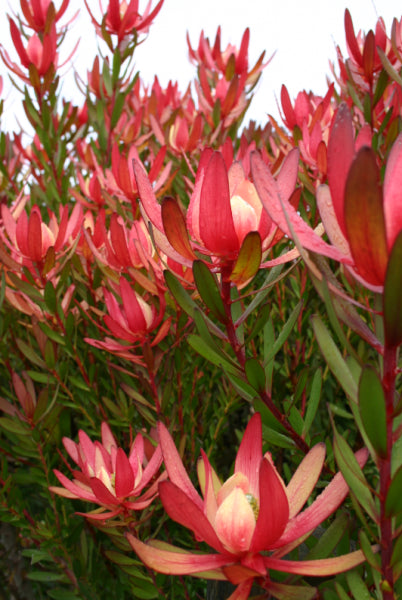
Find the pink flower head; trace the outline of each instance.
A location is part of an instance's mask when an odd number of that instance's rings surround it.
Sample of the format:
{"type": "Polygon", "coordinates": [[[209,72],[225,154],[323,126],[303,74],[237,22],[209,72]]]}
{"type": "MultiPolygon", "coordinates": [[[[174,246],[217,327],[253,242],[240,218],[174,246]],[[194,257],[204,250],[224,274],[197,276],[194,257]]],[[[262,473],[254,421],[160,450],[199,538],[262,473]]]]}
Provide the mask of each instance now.
{"type": "Polygon", "coordinates": [[[138,363],[142,363],[141,357],[131,355],[131,350],[138,347],[146,342],[150,342],[150,346],[156,346],[167,334],[170,328],[171,319],[167,319],[162,323],[165,312],[165,302],[162,292],[159,293],[159,311],[154,305],[149,303],[134,290],[125,278],[121,276],[119,286],[115,286],[116,292],[121,298],[121,305],[114,294],[104,287],[103,293],[108,314],[103,314],[103,321],[107,329],[101,326],[99,327],[105,331],[109,331],[113,338],[107,337],[103,340],[85,338],[86,342],[96,347],[130,359],[138,363]],[[151,335],[158,329],[156,334],[151,341],[151,335]]]}
{"type": "MultiPolygon", "coordinates": [[[[44,32],[49,12],[49,8],[52,3],[52,0],[20,0],[21,9],[28,25],[32,29],[37,32],[44,32]]],[[[57,22],[63,15],[67,9],[70,0],[62,0],[61,6],[54,14],[54,22],[57,22]]]]}
{"type": "Polygon", "coordinates": [[[327,243],[319,237],[277,190],[271,174],[257,154],[251,156],[251,169],[258,194],[271,218],[287,234],[307,249],[334,259],[347,265],[354,277],[369,289],[376,291],[382,291],[389,254],[397,235],[402,228],[402,214],[400,210],[402,199],[401,174],[402,164],[402,134],[397,138],[388,157],[383,187],[381,183],[377,159],[371,147],[371,132],[368,126],[362,128],[356,138],[351,115],[346,104],[341,104],[334,116],[329,136],[327,155],[327,167],[328,185],[320,185],[317,191],[317,203],[325,230],[332,244],[327,243]]]}
{"type": "MultiPolygon", "coordinates": [[[[48,214],[48,223],[44,223],[38,206],[33,206],[29,216],[23,208],[13,212],[5,205],[1,206],[1,214],[3,222],[0,228],[0,237],[9,250],[12,259],[30,270],[33,275],[37,275],[36,268],[42,273],[50,250],[55,253],[56,257],[66,253],[73,245],[80,231],[83,219],[83,214],[80,206],[76,204],[69,217],[67,204],[61,208],[59,218],[49,209],[48,214]]],[[[46,273],[50,271],[47,264],[46,273]]],[[[50,262],[54,264],[54,259],[50,262]]]]}
{"type": "Polygon", "coordinates": [[[142,16],[139,12],[139,0],[131,0],[128,2],[125,0],[109,0],[108,6],[101,23],[95,19],[88,5],[87,0],[84,0],[85,4],[90,15],[93,23],[99,36],[103,38],[103,28],[110,35],[117,35],[119,44],[129,35],[138,32],[147,33],[150,26],[162,7],[164,0],[160,0],[153,10],[151,11],[152,0],[149,1],[142,16]]]}
{"type": "Polygon", "coordinates": [[[50,486],[50,490],[62,496],[73,499],[81,499],[101,506],[101,511],[97,510],[89,513],[79,513],[92,519],[103,520],[131,511],[142,510],[148,506],[158,494],[158,483],[164,476],[155,479],[162,462],[162,454],[159,444],[148,461],[146,456],[143,437],[139,432],[136,436],[128,455],[118,445],[107,423],[103,422],[101,426],[101,433],[102,441],[92,442],[86,433],[80,429],[78,436],[79,440],[78,444],[69,438],[63,437],[63,444],[69,455],[80,469],[71,471],[74,477],[72,481],[59,471],[54,469],[55,475],[63,487],[50,486]],[[148,490],[144,490],[149,485],[148,490]]]}
{"type": "MultiPolygon", "coordinates": [[[[295,547],[322,522],[337,509],[348,493],[348,487],[341,474],[337,474],[323,492],[302,512],[302,508],[311,494],[321,472],[325,456],[325,444],[315,445],[303,460],[286,487],[268,454],[262,456],[262,431],[260,414],[255,414],[249,422],[236,457],[234,474],[222,484],[203,452],[198,465],[198,476],[203,498],[198,494],[187,474],[171,437],[164,425],[160,424],[158,429],[163,456],[169,479],[159,485],[160,498],[168,515],[177,522],[192,530],[197,540],[205,542],[216,551],[212,554],[196,554],[156,541],[145,544],[131,535],[127,536],[132,547],[144,563],[159,572],[173,574],[195,574],[207,571],[210,578],[227,579],[239,586],[236,598],[247,599],[255,578],[265,578],[269,569],[290,573],[306,575],[329,575],[348,569],[365,560],[362,552],[358,551],[345,556],[316,561],[291,561],[281,558],[291,549],[295,547]]],[[[368,452],[364,449],[355,455],[361,465],[367,460],[368,452]]],[[[269,591],[269,578],[263,586],[269,591]]]]}
{"type": "Polygon", "coordinates": [[[221,27],[218,28],[214,44],[211,46],[209,39],[205,38],[203,30],[201,33],[197,50],[192,48],[188,34],[187,35],[187,41],[190,59],[198,66],[203,66],[206,70],[210,77],[213,72],[218,72],[224,75],[228,81],[235,75],[245,75],[245,85],[255,85],[263,69],[268,63],[263,64],[263,60],[265,55],[265,50],[261,55],[252,69],[248,72],[248,51],[250,36],[249,27],[244,32],[239,48],[229,43],[225,50],[221,51],[221,27]]]}
{"type": "MultiPolygon", "coordinates": [[[[141,164],[134,160],[134,171],[143,211],[154,227],[154,235],[156,243],[165,254],[180,263],[190,266],[195,258],[197,252],[209,259],[208,266],[223,273],[229,279],[241,254],[249,234],[253,232],[257,254],[266,252],[278,239],[276,226],[265,211],[252,182],[247,178],[241,162],[234,162],[228,169],[221,153],[206,149],[202,152],[193,192],[185,218],[174,199],[165,199],[162,207],[158,204],[151,185],[141,164]]],[[[285,160],[277,179],[278,186],[287,199],[293,191],[296,181],[298,162],[298,152],[293,150],[285,160]]],[[[257,270],[262,261],[258,260],[257,270]]]]}
{"type": "MultiPolygon", "coordinates": [[[[10,18],[10,31],[14,45],[20,59],[20,63],[25,69],[29,69],[31,65],[35,67],[39,76],[43,77],[48,73],[51,67],[56,68],[58,63],[57,42],[57,35],[54,23],[52,25],[48,33],[44,34],[42,39],[35,32],[29,39],[25,48],[20,33],[14,21],[10,18]]],[[[29,81],[28,76],[21,70],[19,66],[12,62],[7,52],[4,49],[0,51],[3,61],[10,70],[27,82],[29,81]]]]}
{"type": "Polygon", "coordinates": [[[402,214],[400,208],[402,201],[402,135],[400,134],[394,143],[388,157],[383,185],[381,185],[377,159],[370,147],[371,137],[362,129],[355,140],[352,119],[348,107],[343,103],[338,110],[331,130],[328,147],[328,186],[319,186],[317,193],[317,202],[323,223],[330,240],[343,254],[343,261],[351,265],[350,269],[354,277],[369,289],[382,291],[389,255],[398,234],[402,229],[402,214]]]}

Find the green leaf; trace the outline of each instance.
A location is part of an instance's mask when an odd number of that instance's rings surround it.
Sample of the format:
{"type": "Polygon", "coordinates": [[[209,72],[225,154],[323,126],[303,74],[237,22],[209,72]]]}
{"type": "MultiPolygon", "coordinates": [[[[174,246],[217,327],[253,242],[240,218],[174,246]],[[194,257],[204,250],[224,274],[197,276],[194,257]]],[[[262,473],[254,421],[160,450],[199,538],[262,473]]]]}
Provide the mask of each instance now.
{"type": "Polygon", "coordinates": [[[245,373],[248,381],[253,388],[259,393],[265,392],[266,383],[265,372],[262,366],[257,358],[250,358],[246,360],[245,367],[245,373]]]}
{"type": "Polygon", "coordinates": [[[392,79],[400,86],[402,87],[402,79],[398,72],[394,69],[391,63],[386,55],[383,50],[379,47],[377,47],[377,51],[380,57],[383,66],[385,70],[390,77],[392,79]]]}
{"type": "Polygon", "coordinates": [[[387,493],[385,506],[386,516],[388,517],[397,515],[402,512],[402,467],[400,467],[394,475],[392,479],[387,493]]]}
{"type": "Polygon", "coordinates": [[[138,566],[140,563],[129,556],[120,553],[116,551],[108,550],[106,550],[105,553],[109,560],[121,566],[136,565],[138,566]]]}
{"type": "Polygon", "coordinates": [[[386,404],[382,384],[378,375],[371,367],[366,367],[363,371],[360,379],[359,390],[359,406],[362,422],[367,435],[374,449],[381,458],[387,457],[387,435],[386,412],[386,404]]]}
{"type": "Polygon", "coordinates": [[[288,338],[299,316],[302,306],[302,301],[300,301],[293,310],[290,316],[285,324],[282,328],[280,332],[271,349],[269,349],[267,355],[264,351],[264,366],[271,362],[288,338]]]}
{"type": "Polygon", "coordinates": [[[65,575],[61,574],[52,572],[40,571],[32,571],[28,573],[27,572],[26,577],[29,579],[35,581],[49,582],[54,581],[59,581],[63,579],[65,575]]]}
{"type": "Polygon", "coordinates": [[[190,335],[188,338],[188,342],[191,347],[202,356],[212,363],[233,375],[237,376],[241,376],[241,372],[239,368],[221,353],[218,347],[213,348],[200,337],[196,335],[190,335]]]}
{"type": "Polygon", "coordinates": [[[195,302],[188,293],[183,287],[175,276],[169,271],[165,269],[164,274],[165,281],[171,293],[181,309],[193,319],[194,312],[198,307],[195,302]]]}
{"type": "Polygon", "coordinates": [[[371,596],[369,591],[366,585],[361,577],[357,571],[353,570],[346,573],[346,579],[351,592],[355,600],[371,600],[371,596]]]}
{"type": "Polygon", "coordinates": [[[39,323],[39,326],[41,329],[46,335],[49,338],[58,344],[65,346],[65,340],[62,334],[59,333],[55,331],[45,323],[39,323]]]}
{"type": "Polygon", "coordinates": [[[114,85],[116,85],[118,81],[120,72],[121,64],[121,56],[120,51],[118,47],[116,47],[113,53],[112,72],[112,80],[114,85]]]}
{"type": "Polygon", "coordinates": [[[359,531],[359,536],[360,546],[366,558],[368,563],[375,569],[381,571],[381,562],[380,555],[374,553],[373,548],[364,530],[359,531]]]}
{"type": "Polygon", "coordinates": [[[54,600],[80,600],[80,597],[76,596],[73,592],[67,589],[63,588],[54,588],[48,591],[47,590],[47,595],[54,600]]]}
{"type": "Polygon", "coordinates": [[[0,429],[3,429],[18,436],[20,435],[27,436],[31,435],[31,429],[25,424],[19,421],[15,420],[5,417],[0,417],[0,429]]]}
{"type": "Polygon", "coordinates": [[[399,566],[399,570],[401,570],[402,566],[402,536],[400,535],[399,535],[394,544],[393,550],[391,558],[391,565],[395,568],[398,564],[399,566]]]}
{"type": "Polygon", "coordinates": [[[309,586],[290,585],[274,581],[270,581],[269,585],[269,589],[272,593],[274,598],[278,600],[312,600],[317,597],[317,589],[313,587],[309,586]]]}
{"type": "Polygon", "coordinates": [[[221,322],[226,323],[227,319],[225,308],[218,286],[216,278],[202,261],[198,260],[193,262],[193,273],[196,286],[199,293],[203,301],[207,307],[221,322]]]}
{"type": "Polygon", "coordinates": [[[34,549],[24,549],[26,550],[22,550],[21,554],[24,556],[28,557],[31,559],[31,563],[32,565],[39,562],[44,561],[49,561],[54,562],[54,560],[46,551],[34,549]]]}
{"type": "Polygon", "coordinates": [[[45,302],[48,309],[52,314],[55,314],[57,310],[57,299],[55,289],[52,282],[48,280],[45,286],[44,295],[45,302]]]}
{"type": "Polygon", "coordinates": [[[151,600],[155,598],[159,597],[159,592],[156,588],[154,583],[150,582],[147,587],[141,583],[141,587],[135,586],[132,587],[131,591],[134,595],[133,598],[137,598],[143,600],[151,600]]]}
{"type": "Polygon", "coordinates": [[[399,346],[402,342],[402,320],[401,316],[402,312],[402,230],[398,235],[392,248],[388,262],[385,279],[384,288],[384,323],[385,337],[388,345],[394,347],[399,346]]]}
{"type": "Polygon", "coordinates": [[[335,587],[339,600],[350,600],[350,596],[348,594],[338,582],[335,582],[335,587]]]}
{"type": "Polygon", "coordinates": [[[349,398],[355,403],[357,403],[358,387],[347,365],[328,330],[318,315],[314,315],[312,318],[314,333],[322,353],[329,367],[349,398]]]}
{"type": "Polygon", "coordinates": [[[318,369],[314,375],[310,393],[309,400],[307,404],[307,408],[304,419],[304,425],[302,435],[303,439],[308,432],[314,420],[319,404],[321,395],[322,383],[322,374],[321,369],[318,369]]]}
{"type": "Polygon", "coordinates": [[[314,560],[327,557],[332,554],[335,548],[349,528],[350,524],[350,517],[344,512],[337,516],[336,518],[320,537],[314,547],[309,551],[304,560],[314,560]]]}
{"type": "Polygon", "coordinates": [[[281,448],[294,449],[295,447],[295,443],[292,439],[285,435],[280,433],[269,427],[266,427],[263,423],[262,427],[263,433],[263,439],[270,445],[274,445],[281,448]]]}
{"type": "Polygon", "coordinates": [[[377,510],[367,482],[362,470],[355,457],[353,452],[346,441],[337,431],[335,425],[333,425],[334,433],[334,455],[339,468],[346,482],[355,496],[357,500],[374,522],[378,522],[377,510]]]}
{"type": "Polygon", "coordinates": [[[256,398],[256,393],[254,389],[245,381],[239,376],[235,376],[228,373],[226,373],[226,377],[227,376],[231,384],[241,398],[245,399],[247,402],[251,402],[256,398]]]}
{"type": "Polygon", "coordinates": [[[18,348],[25,357],[31,362],[35,365],[42,369],[46,369],[45,363],[34,351],[30,346],[23,341],[17,338],[16,343],[18,348]]]}

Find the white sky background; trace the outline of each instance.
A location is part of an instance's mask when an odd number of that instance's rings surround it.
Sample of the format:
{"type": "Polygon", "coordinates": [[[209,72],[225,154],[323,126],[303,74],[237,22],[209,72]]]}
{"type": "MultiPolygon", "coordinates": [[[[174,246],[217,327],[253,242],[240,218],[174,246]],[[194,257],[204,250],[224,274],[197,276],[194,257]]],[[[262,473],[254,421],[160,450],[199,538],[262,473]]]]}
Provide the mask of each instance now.
{"type": "MultiPolygon", "coordinates": [[[[277,103],[282,83],[286,85],[292,99],[303,89],[310,90],[322,95],[327,90],[326,77],[330,75],[329,60],[336,62],[335,45],[339,45],[345,57],[344,10],[347,5],[351,13],[356,33],[360,29],[366,32],[374,28],[378,17],[383,16],[388,34],[394,17],[401,18],[402,6],[400,0],[330,0],[166,0],[151,29],[147,40],[135,50],[136,67],[145,83],[152,83],[154,75],[158,75],[162,87],[170,80],[177,81],[182,92],[195,76],[195,67],[189,62],[186,35],[188,30],[193,48],[197,46],[201,29],[213,43],[218,25],[222,28],[221,45],[223,50],[229,42],[239,46],[245,28],[250,27],[249,65],[254,65],[262,51],[266,49],[266,60],[276,51],[275,56],[264,71],[246,118],[265,124],[268,112],[278,118],[277,103]]],[[[80,9],[80,15],[72,25],[61,51],[60,63],[66,58],[78,39],[82,39],[72,62],[76,70],[83,76],[92,65],[96,50],[97,39],[83,2],[79,0],[70,0],[69,15],[80,9]]],[[[0,60],[0,73],[3,77],[5,105],[1,126],[7,130],[15,127],[15,113],[23,124],[20,94],[11,88],[4,65],[0,60]]],[[[0,42],[19,63],[10,36],[7,14],[20,7],[18,0],[0,0],[0,42]]],[[[63,92],[65,97],[81,105],[82,97],[76,89],[73,70],[65,65],[60,72],[65,74],[63,92]]],[[[99,0],[88,0],[96,17],[100,18],[99,0]]],[[[140,0],[140,13],[144,9],[148,0],[140,0]]],[[[61,0],[54,0],[56,7],[60,6],[61,0]]],[[[106,11],[107,0],[102,0],[106,11]]],[[[158,0],[153,0],[154,7],[158,0]]]]}

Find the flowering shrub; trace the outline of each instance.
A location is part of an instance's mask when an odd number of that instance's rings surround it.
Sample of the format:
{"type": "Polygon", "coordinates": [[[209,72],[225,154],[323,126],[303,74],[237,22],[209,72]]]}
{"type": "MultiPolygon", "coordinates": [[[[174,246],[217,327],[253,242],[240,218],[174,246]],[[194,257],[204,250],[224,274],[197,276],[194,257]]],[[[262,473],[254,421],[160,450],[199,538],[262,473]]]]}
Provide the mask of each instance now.
{"type": "MultiPolygon", "coordinates": [[[[163,0],[141,7],[139,1],[108,0],[95,11],[85,2],[101,48],[83,82],[83,103],[67,102],[61,92],[63,45],[69,30],[69,0],[22,0],[9,20],[12,48],[0,47],[1,64],[21,93],[22,105],[32,130],[0,133],[0,582],[7,597],[64,600],[150,598],[302,599],[367,598],[394,600],[402,595],[401,490],[402,481],[400,369],[399,348],[402,343],[401,137],[402,133],[401,20],[394,20],[389,35],[381,18],[373,31],[356,33],[349,10],[345,10],[346,59],[338,49],[334,77],[323,97],[303,90],[292,100],[285,83],[280,92],[283,124],[269,116],[263,125],[243,124],[253,92],[264,69],[264,52],[252,67],[247,53],[252,32],[247,29],[238,45],[224,45],[220,27],[213,43],[201,32],[198,44],[188,41],[189,57],[197,69],[194,85],[182,92],[173,80],[164,89],[157,78],[147,87],[133,70],[137,44],[144,42],[155,19],[163,18],[163,0]],[[193,483],[197,471],[200,494],[193,483]]],[[[0,117],[7,102],[0,76],[0,117]]]]}

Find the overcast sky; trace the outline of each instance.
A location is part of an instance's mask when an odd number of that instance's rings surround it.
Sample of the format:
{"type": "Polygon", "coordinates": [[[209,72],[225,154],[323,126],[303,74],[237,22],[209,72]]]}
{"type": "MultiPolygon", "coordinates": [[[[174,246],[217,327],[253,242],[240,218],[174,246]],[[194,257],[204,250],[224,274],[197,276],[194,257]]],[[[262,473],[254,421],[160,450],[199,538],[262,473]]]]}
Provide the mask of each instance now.
{"type": "MultiPolygon", "coordinates": [[[[378,17],[383,16],[388,34],[394,17],[401,18],[402,8],[400,0],[349,0],[347,4],[340,0],[233,0],[166,0],[151,29],[148,38],[136,51],[136,66],[145,82],[151,83],[156,73],[164,87],[170,79],[179,81],[180,89],[184,91],[195,72],[194,67],[189,63],[186,38],[188,30],[193,47],[197,45],[202,28],[208,38],[214,40],[218,25],[222,27],[222,48],[226,47],[227,43],[239,44],[245,28],[249,26],[251,34],[249,60],[252,66],[264,49],[268,58],[276,51],[274,58],[266,68],[247,116],[261,123],[265,123],[267,112],[277,117],[276,99],[279,95],[281,86],[285,82],[292,99],[302,88],[322,95],[326,89],[326,76],[330,74],[329,60],[336,60],[335,45],[339,45],[345,55],[345,39],[343,23],[345,6],[349,8],[356,31],[374,29],[378,17]]],[[[92,65],[97,38],[91,28],[83,0],[70,0],[70,13],[80,8],[82,15],[72,25],[61,54],[61,60],[68,55],[67,47],[73,47],[77,39],[81,38],[80,46],[73,60],[74,66],[82,75],[92,65]]],[[[9,51],[13,51],[6,14],[12,12],[19,3],[14,0],[0,0],[0,41],[9,51]]],[[[13,114],[19,103],[19,95],[9,91],[11,86],[5,81],[5,112],[3,118],[3,126],[13,122],[13,114]]],[[[71,68],[63,89],[66,97],[74,96],[77,103],[80,97],[76,92],[71,68]]],[[[88,0],[96,16],[100,15],[98,0],[88,0]]],[[[0,74],[7,80],[6,68],[0,61],[0,74]]],[[[140,0],[140,13],[148,1],[140,0]]],[[[107,7],[107,0],[102,0],[103,6],[107,7]]],[[[62,0],[55,0],[56,8],[62,0]]]]}

